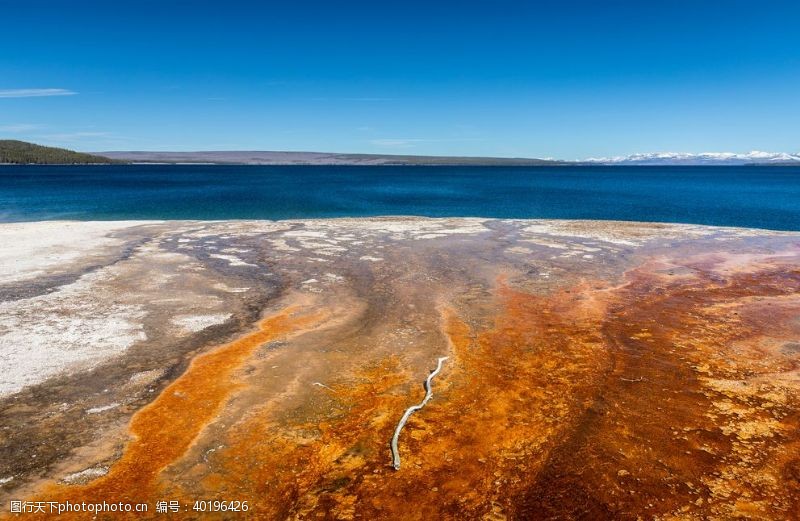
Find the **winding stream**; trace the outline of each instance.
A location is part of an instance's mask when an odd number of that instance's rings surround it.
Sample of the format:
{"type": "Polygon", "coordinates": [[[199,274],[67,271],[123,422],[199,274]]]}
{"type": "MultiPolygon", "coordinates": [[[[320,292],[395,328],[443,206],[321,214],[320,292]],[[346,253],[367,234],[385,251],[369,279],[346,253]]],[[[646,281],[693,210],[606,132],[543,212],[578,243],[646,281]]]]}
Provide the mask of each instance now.
{"type": "Polygon", "coordinates": [[[398,444],[398,440],[402,429],[412,414],[417,411],[422,409],[432,397],[432,380],[440,371],[444,361],[450,357],[439,357],[436,369],[431,372],[424,383],[426,394],[423,400],[419,404],[408,407],[399,422],[394,432],[391,442],[391,447],[393,464],[394,470],[399,470],[401,465],[398,444]]]}

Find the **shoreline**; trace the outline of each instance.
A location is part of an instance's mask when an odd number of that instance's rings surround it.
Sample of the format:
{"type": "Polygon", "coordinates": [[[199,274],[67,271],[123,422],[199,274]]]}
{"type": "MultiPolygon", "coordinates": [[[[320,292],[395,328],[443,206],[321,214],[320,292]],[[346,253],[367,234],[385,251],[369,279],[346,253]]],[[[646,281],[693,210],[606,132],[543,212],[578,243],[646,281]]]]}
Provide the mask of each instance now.
{"type": "Polygon", "coordinates": [[[800,234],[800,230],[789,230],[748,226],[735,226],[713,225],[690,222],[647,221],[603,219],[535,218],[500,218],[475,215],[433,217],[421,215],[386,214],[388,215],[320,217],[273,219],[236,218],[230,219],[51,219],[0,221],[0,226],[11,225],[54,223],[70,224],[91,223],[104,223],[109,225],[134,226],[153,224],[186,224],[223,223],[228,222],[242,224],[247,223],[334,222],[364,221],[369,222],[392,221],[438,221],[471,220],[564,224],[577,223],[588,224],[593,223],[603,227],[612,226],[673,227],[714,229],[722,231],[741,232],[750,231],[771,234],[800,234]]]}

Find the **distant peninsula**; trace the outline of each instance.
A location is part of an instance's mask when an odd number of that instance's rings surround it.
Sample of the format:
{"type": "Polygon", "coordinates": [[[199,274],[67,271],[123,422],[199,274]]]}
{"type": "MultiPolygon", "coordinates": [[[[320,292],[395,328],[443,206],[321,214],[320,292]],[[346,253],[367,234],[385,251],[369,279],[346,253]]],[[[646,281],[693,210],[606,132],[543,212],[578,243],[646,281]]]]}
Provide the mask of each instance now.
{"type": "Polygon", "coordinates": [[[72,151],[67,149],[43,146],[27,142],[15,140],[0,140],[0,164],[109,164],[122,162],[107,157],[72,151]]]}
{"type": "Polygon", "coordinates": [[[562,161],[527,158],[403,155],[309,152],[275,151],[204,151],[182,152],[124,151],[108,151],[95,153],[105,157],[132,163],[209,164],[281,165],[465,165],[488,166],[538,166],[568,164],[562,161]]]}
{"type": "Polygon", "coordinates": [[[131,163],[265,165],[362,165],[369,166],[392,165],[447,166],[601,166],[606,165],[625,166],[800,166],[800,154],[753,152],[744,154],[730,153],[665,153],[637,154],[605,158],[594,158],[573,161],[517,157],[403,155],[379,154],[307,152],[283,151],[191,151],[187,152],[151,151],[109,151],[94,153],[102,156],[131,163]]]}

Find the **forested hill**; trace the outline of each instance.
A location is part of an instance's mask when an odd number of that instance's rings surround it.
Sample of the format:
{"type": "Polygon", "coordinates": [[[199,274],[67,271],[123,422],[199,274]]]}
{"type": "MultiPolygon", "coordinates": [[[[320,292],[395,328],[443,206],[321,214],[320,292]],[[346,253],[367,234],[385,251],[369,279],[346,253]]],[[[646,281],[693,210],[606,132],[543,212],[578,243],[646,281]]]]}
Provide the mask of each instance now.
{"type": "Polygon", "coordinates": [[[102,163],[107,164],[120,162],[105,157],[72,151],[66,149],[43,146],[16,140],[0,140],[0,164],[6,163],[19,164],[95,164],[102,163]]]}

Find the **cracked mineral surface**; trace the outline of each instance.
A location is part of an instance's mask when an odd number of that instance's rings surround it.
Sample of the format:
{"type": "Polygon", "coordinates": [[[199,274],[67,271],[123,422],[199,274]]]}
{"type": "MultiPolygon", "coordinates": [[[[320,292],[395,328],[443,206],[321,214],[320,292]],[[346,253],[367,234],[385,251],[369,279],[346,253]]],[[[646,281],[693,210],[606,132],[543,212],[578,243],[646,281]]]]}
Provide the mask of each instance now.
{"type": "Polygon", "coordinates": [[[231,519],[232,512],[200,513],[191,508],[195,500],[248,501],[247,519],[799,519],[800,487],[800,233],[685,225],[589,221],[394,218],[290,221],[51,222],[0,225],[0,365],[0,502],[20,501],[147,501],[149,514],[131,513],[130,518],[155,517],[156,500],[177,500],[187,507],[170,517],[231,519]],[[436,376],[433,397],[409,419],[398,442],[404,465],[394,471],[389,442],[403,412],[426,396],[423,384],[439,357],[449,357],[436,376]]]}

